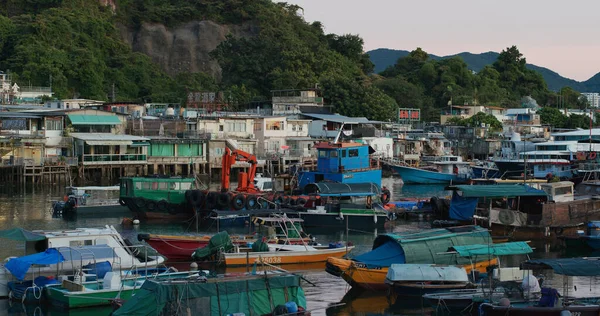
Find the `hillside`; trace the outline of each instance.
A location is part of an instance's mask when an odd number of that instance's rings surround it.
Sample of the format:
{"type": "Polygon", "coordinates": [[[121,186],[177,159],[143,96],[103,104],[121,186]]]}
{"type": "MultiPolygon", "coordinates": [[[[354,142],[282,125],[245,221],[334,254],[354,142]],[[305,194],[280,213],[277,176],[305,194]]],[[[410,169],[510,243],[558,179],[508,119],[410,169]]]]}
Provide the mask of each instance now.
{"type": "MultiPolygon", "coordinates": [[[[527,64],[527,68],[539,72],[543,77],[547,84],[549,89],[553,91],[557,91],[564,87],[570,87],[581,92],[600,92],[600,73],[583,82],[579,82],[572,79],[566,78],[551,70],[546,68],[531,64],[527,64]]],[[[478,72],[486,65],[491,65],[497,58],[499,54],[495,52],[488,52],[477,54],[465,52],[447,56],[438,56],[430,54],[429,57],[435,60],[445,59],[458,56],[462,58],[471,70],[478,72]]],[[[400,50],[395,50],[382,48],[367,52],[375,66],[374,71],[378,73],[384,70],[389,66],[395,64],[397,59],[408,55],[410,51],[400,50]]]]}

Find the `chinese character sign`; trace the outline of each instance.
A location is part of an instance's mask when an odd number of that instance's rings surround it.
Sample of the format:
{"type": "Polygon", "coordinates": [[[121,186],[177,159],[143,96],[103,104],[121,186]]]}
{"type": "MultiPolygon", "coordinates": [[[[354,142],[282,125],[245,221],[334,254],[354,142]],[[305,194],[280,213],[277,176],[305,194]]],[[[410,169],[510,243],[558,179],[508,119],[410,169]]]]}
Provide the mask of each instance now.
{"type": "Polygon", "coordinates": [[[420,121],[420,109],[412,108],[400,108],[398,111],[398,117],[399,121],[420,121]]]}

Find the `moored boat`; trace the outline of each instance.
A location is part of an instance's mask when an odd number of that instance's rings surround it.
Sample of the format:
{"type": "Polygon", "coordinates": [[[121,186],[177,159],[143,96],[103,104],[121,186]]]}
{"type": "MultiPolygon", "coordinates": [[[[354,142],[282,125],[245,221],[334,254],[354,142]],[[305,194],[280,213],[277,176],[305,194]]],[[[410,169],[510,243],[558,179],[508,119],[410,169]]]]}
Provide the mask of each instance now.
{"type": "Polygon", "coordinates": [[[113,313],[114,316],[129,315],[178,315],[182,309],[191,315],[209,315],[214,316],[242,314],[247,315],[293,315],[302,316],[307,308],[305,295],[301,285],[301,276],[294,275],[266,274],[264,275],[252,275],[233,278],[221,278],[204,280],[164,281],[147,280],[136,294],[113,313]]]}
{"type": "Polygon", "coordinates": [[[473,262],[469,259],[445,254],[449,247],[456,245],[487,244],[492,244],[491,236],[487,230],[478,226],[463,226],[428,230],[422,232],[402,234],[389,234],[379,235],[375,240],[371,251],[350,259],[328,258],[325,270],[332,275],[341,277],[353,287],[359,287],[370,290],[386,290],[385,280],[389,267],[393,264],[409,263],[459,265],[465,268],[468,272],[475,270],[484,272],[488,265],[497,263],[497,259],[483,259],[478,262],[473,262]]]}
{"type": "Polygon", "coordinates": [[[396,301],[399,297],[403,299],[410,297],[420,297],[425,294],[430,293],[445,292],[451,290],[465,289],[473,286],[465,269],[461,267],[448,265],[422,264],[393,264],[389,267],[385,282],[390,288],[396,301]]]}
{"type": "Polygon", "coordinates": [[[592,221],[587,224],[587,231],[578,231],[578,235],[564,235],[559,238],[563,239],[568,247],[582,247],[587,248],[593,250],[600,250],[600,221],[592,221]]]}
{"type": "Polygon", "coordinates": [[[84,187],[67,187],[63,201],[53,201],[52,204],[53,217],[69,217],[82,215],[85,216],[104,216],[125,213],[128,211],[127,207],[119,203],[119,186],[88,186],[84,187]]]}
{"type": "Polygon", "coordinates": [[[440,161],[434,162],[432,167],[420,167],[420,168],[401,165],[390,165],[401,177],[404,183],[409,184],[435,184],[464,183],[472,178],[472,173],[468,162],[463,162],[461,157],[455,156],[442,156],[440,161]]]}

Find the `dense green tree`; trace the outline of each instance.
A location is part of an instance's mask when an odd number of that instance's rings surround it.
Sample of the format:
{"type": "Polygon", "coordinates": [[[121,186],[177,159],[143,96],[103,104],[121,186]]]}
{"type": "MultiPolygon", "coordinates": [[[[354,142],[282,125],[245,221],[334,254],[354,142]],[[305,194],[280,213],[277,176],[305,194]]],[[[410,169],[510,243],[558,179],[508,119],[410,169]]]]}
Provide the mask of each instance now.
{"type": "Polygon", "coordinates": [[[501,122],[494,116],[483,112],[480,112],[470,117],[465,119],[458,117],[453,117],[448,120],[449,123],[458,125],[462,126],[475,127],[479,127],[483,124],[487,124],[492,131],[497,131],[502,130],[503,126],[501,122]]]}
{"type": "Polygon", "coordinates": [[[553,107],[543,107],[537,112],[540,116],[541,123],[545,125],[549,125],[556,128],[562,128],[565,124],[566,120],[566,116],[558,109],[553,107]]]}

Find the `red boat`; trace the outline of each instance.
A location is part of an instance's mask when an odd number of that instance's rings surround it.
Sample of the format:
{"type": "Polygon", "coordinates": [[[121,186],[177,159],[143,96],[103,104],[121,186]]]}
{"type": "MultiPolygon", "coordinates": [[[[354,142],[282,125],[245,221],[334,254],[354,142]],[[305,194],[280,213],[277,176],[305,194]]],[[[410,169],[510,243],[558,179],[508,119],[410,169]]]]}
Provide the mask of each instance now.
{"type": "MultiPolygon", "coordinates": [[[[171,261],[192,261],[192,253],[199,248],[204,247],[209,243],[211,236],[207,235],[203,236],[180,236],[166,235],[144,234],[138,234],[138,240],[144,240],[154,249],[171,261]]],[[[244,246],[255,241],[257,237],[254,235],[248,235],[244,236],[231,236],[230,238],[235,245],[244,246]]],[[[288,242],[292,244],[301,244],[311,242],[310,238],[289,238],[288,242]]],[[[270,243],[276,243],[280,240],[276,238],[267,240],[270,243]]]]}

